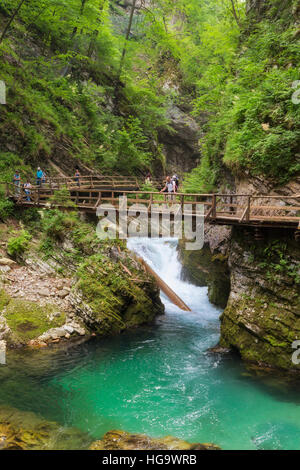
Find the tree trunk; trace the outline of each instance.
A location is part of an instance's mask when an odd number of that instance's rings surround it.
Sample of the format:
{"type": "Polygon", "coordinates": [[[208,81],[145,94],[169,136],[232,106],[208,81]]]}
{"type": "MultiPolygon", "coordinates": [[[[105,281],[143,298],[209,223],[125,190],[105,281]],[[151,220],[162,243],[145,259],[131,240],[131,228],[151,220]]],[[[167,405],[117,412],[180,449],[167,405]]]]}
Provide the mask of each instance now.
{"type": "Polygon", "coordinates": [[[234,2],[234,0],[231,0],[232,10],[232,12],[237,24],[239,27],[240,29],[240,24],[239,17],[238,17],[234,2]]]}
{"type": "Polygon", "coordinates": [[[12,15],[5,28],[4,29],[2,34],[0,38],[0,44],[1,44],[10,26],[19,12],[23,4],[26,0],[21,0],[18,6],[12,15]]]}
{"type": "Polygon", "coordinates": [[[127,48],[127,43],[131,30],[133,18],[133,16],[137,0],[133,0],[132,6],[131,9],[129,21],[127,29],[125,39],[125,43],[122,52],[118,73],[116,79],[115,96],[116,102],[117,100],[117,95],[119,87],[120,76],[121,76],[124,60],[127,48]]]}

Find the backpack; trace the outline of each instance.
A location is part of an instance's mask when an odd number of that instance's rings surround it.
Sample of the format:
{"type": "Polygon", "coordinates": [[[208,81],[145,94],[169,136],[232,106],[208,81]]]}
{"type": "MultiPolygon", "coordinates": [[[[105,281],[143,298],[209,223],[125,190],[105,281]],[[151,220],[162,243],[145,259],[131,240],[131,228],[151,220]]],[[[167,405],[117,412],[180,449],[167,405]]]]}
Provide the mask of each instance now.
{"type": "Polygon", "coordinates": [[[177,176],[177,174],[172,180],[174,181],[176,186],[176,191],[179,185],[179,180],[177,176]]]}

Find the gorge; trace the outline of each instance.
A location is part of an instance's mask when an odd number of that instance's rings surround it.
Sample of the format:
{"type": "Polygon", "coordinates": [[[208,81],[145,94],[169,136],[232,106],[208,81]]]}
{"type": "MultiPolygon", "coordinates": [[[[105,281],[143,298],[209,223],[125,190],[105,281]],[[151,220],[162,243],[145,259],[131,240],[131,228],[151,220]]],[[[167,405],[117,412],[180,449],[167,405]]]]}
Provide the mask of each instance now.
{"type": "MultiPolygon", "coordinates": [[[[62,5],[53,0],[0,0],[0,81],[5,83],[5,103],[0,108],[0,449],[92,449],[96,450],[153,449],[299,449],[299,363],[293,359],[300,339],[300,208],[300,105],[298,101],[300,52],[299,41],[299,1],[259,0],[176,0],[172,1],[72,0],[62,5]],[[121,181],[117,196],[128,189],[128,181],[138,181],[140,193],[127,195],[150,205],[150,191],[163,201],[158,189],[164,187],[166,175],[179,175],[179,190],[189,204],[193,197],[231,207],[239,205],[233,198],[256,197],[263,217],[272,216],[283,221],[282,225],[247,222],[247,206],[226,210],[237,219],[231,227],[206,218],[203,249],[186,251],[184,239],[158,238],[100,239],[96,231],[96,209],[101,197],[112,203],[115,177],[121,181]],[[154,279],[136,258],[140,256],[182,299],[192,311],[181,311],[161,293],[154,279]],[[93,177],[103,178],[95,201],[92,196],[93,177]],[[48,191],[44,205],[37,204],[33,195],[48,191]],[[90,202],[93,211],[79,212],[79,187],[82,207],[90,202]],[[293,227],[286,227],[288,215],[294,218],[293,227]],[[20,194],[28,204],[17,204],[20,194]],[[39,167],[44,179],[37,177],[39,167]]],[[[172,202],[172,194],[166,201],[166,209],[172,202]]]]}

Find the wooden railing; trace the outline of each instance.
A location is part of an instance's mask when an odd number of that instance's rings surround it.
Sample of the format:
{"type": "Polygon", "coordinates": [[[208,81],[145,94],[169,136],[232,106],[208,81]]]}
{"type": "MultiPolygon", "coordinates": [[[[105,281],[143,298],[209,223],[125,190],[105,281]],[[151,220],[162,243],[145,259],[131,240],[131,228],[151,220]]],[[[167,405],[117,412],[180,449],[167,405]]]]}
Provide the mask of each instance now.
{"type": "MultiPolygon", "coordinates": [[[[85,175],[77,177],[76,176],[70,177],[46,177],[40,187],[54,189],[59,189],[66,186],[68,189],[77,188],[77,187],[82,189],[86,188],[105,189],[111,189],[138,190],[145,183],[145,179],[134,176],[106,176],[85,175]]],[[[163,188],[164,180],[154,179],[150,181],[155,188],[163,188]]],[[[37,185],[33,184],[34,188],[37,185]]]]}
{"type": "MultiPolygon", "coordinates": [[[[236,224],[274,226],[300,229],[300,195],[291,196],[234,194],[200,194],[174,193],[170,194],[155,192],[135,191],[116,189],[99,189],[92,187],[87,188],[72,186],[65,186],[68,190],[67,199],[72,202],[78,209],[88,211],[95,211],[100,204],[109,203],[118,209],[120,196],[126,196],[129,209],[134,204],[143,204],[146,211],[153,210],[152,204],[167,210],[173,206],[188,215],[197,215],[197,205],[204,204],[204,217],[207,222],[229,225],[236,224]]],[[[48,205],[64,207],[68,201],[55,202],[54,196],[57,188],[53,187],[32,187],[27,195],[22,187],[17,187],[11,183],[6,183],[6,196],[13,198],[17,204],[31,206],[44,206],[48,205]]]]}

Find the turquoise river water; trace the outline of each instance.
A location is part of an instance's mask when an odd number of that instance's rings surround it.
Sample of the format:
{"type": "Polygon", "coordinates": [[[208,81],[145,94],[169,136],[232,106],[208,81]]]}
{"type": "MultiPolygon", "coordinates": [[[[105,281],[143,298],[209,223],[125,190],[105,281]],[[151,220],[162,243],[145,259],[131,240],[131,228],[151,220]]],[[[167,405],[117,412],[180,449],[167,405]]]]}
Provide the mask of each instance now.
{"type": "Polygon", "coordinates": [[[108,430],[121,429],[157,437],[171,435],[193,442],[213,442],[225,449],[300,449],[300,408],[299,389],[287,386],[273,379],[258,379],[250,374],[237,357],[222,357],[206,353],[207,349],[217,343],[219,336],[219,310],[208,302],[206,287],[196,287],[180,279],[181,266],[177,258],[176,241],[159,239],[155,240],[134,239],[129,241],[129,247],[142,255],[191,308],[192,312],[182,312],[162,296],[166,309],[166,315],[159,317],[155,324],[112,338],[91,341],[59,351],[18,352],[8,356],[7,366],[0,366],[0,404],[7,404],[26,411],[34,411],[47,419],[57,421],[63,426],[74,426],[91,434],[94,439],[100,438],[108,430]]]}

